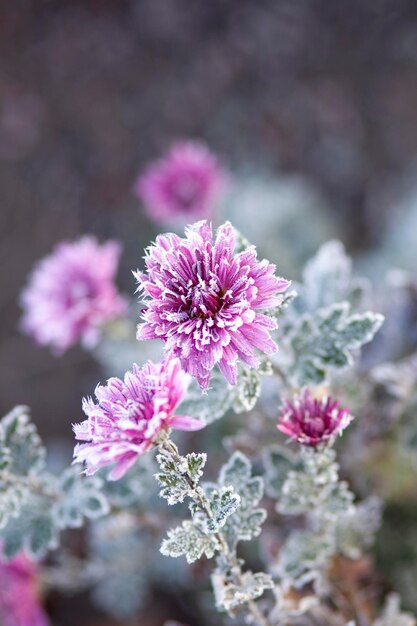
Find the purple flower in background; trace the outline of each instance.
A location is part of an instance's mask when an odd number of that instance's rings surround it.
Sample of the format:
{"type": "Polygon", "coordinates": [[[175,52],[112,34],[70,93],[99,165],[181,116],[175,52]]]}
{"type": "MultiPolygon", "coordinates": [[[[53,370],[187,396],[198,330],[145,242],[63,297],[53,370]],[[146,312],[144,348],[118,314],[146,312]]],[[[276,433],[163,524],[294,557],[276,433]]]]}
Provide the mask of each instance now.
{"type": "Polygon", "coordinates": [[[85,236],[74,242],[63,242],[57,245],[52,253],[36,265],[21,296],[21,303],[24,313],[21,322],[22,331],[33,337],[39,345],[49,345],[56,354],[61,354],[79,341],[84,345],[90,347],[96,343],[99,337],[101,326],[106,322],[122,314],[127,308],[126,302],[118,293],[114,281],[117,270],[121,247],[115,241],[109,241],[100,245],[94,237],[85,236]]]}
{"type": "Polygon", "coordinates": [[[212,216],[215,207],[227,184],[227,176],[220,166],[216,157],[203,144],[189,141],[177,142],[164,158],[150,165],[143,175],[136,182],[134,188],[135,195],[142,199],[149,217],[158,222],[165,223],[188,222],[212,216]]]}
{"type": "Polygon", "coordinates": [[[277,427],[283,433],[303,445],[314,447],[329,440],[342,433],[353,419],[348,410],[341,407],[337,400],[327,396],[320,399],[314,398],[308,389],[304,389],[292,402],[285,400],[283,404],[277,427]]]}
{"type": "Polygon", "coordinates": [[[7,562],[0,555],[0,622],[2,626],[48,626],[49,622],[40,602],[38,583],[38,570],[36,564],[32,563],[26,556],[20,554],[7,562]]]}
{"type": "Polygon", "coordinates": [[[136,272],[139,288],[148,296],[148,308],[143,311],[144,322],[138,326],[138,339],[161,338],[166,344],[167,350],[180,359],[183,369],[196,378],[203,389],[208,387],[212,370],[217,362],[223,374],[231,384],[236,384],[239,359],[252,368],[260,364],[255,349],[268,354],[277,350],[277,346],[270,336],[270,331],[277,327],[277,322],[263,312],[282,303],[282,293],[288,288],[289,282],[274,275],[275,267],[266,260],[258,261],[254,246],[235,254],[236,234],[230,223],[226,223],[219,228],[215,239],[208,223],[203,221],[186,228],[184,239],[172,233],[157,237],[155,244],[148,249],[146,259],[147,273],[136,272]]]}
{"type": "Polygon", "coordinates": [[[135,462],[138,456],[145,453],[154,443],[162,431],[172,428],[183,430],[198,430],[204,426],[203,422],[191,417],[180,415],[173,416],[173,411],[182,400],[190,379],[181,369],[179,361],[175,359],[169,359],[161,363],[155,364],[149,361],[141,368],[135,364],[131,372],[126,373],[123,381],[118,378],[109,379],[106,386],[98,385],[95,391],[96,403],[90,398],[83,399],[83,410],[88,419],[73,426],[76,439],[87,442],[76,446],[74,453],[74,462],[86,462],[86,474],[93,474],[100,468],[109,464],[116,464],[108,478],[115,480],[120,479],[135,462]]]}

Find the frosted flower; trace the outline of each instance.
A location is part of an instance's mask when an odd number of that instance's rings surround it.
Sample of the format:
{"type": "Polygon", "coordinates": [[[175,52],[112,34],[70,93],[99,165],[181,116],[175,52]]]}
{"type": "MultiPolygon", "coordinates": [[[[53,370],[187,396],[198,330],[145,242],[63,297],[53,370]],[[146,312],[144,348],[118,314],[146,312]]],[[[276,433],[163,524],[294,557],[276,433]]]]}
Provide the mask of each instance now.
{"type": "Polygon", "coordinates": [[[32,563],[26,556],[20,554],[7,562],[0,555],[0,622],[2,626],[48,626],[49,622],[40,602],[38,583],[38,572],[36,564],[32,563]]]}
{"type": "Polygon", "coordinates": [[[143,311],[144,322],[138,326],[138,339],[161,338],[166,344],[167,350],[180,359],[183,369],[195,377],[204,390],[208,387],[212,370],[216,363],[230,384],[236,384],[239,359],[250,367],[257,367],[260,362],[255,350],[268,354],[277,351],[277,346],[270,336],[270,331],[277,327],[276,321],[263,313],[282,303],[282,293],[288,288],[289,282],[274,275],[275,267],[265,260],[257,261],[256,250],[253,246],[235,254],[236,235],[231,223],[226,223],[219,228],[214,239],[210,225],[205,220],[185,229],[185,238],[172,234],[157,237],[155,244],[148,249],[146,259],[147,273],[136,272],[140,288],[148,298],[148,308],[143,311]]]}
{"type": "Polygon", "coordinates": [[[109,241],[100,245],[94,237],[85,236],[74,242],[63,242],[57,245],[52,253],[36,265],[21,296],[21,303],[24,313],[21,322],[22,331],[33,337],[39,345],[49,345],[55,354],[61,354],[79,341],[91,348],[98,340],[101,326],[106,322],[122,314],[126,309],[126,303],[118,293],[114,281],[120,254],[120,247],[115,241],[109,241]]]}
{"type": "Polygon", "coordinates": [[[74,462],[86,462],[86,474],[93,474],[99,469],[109,464],[116,464],[109,477],[113,480],[120,479],[135,462],[138,456],[145,453],[155,442],[162,431],[172,428],[183,430],[196,430],[202,428],[204,424],[195,418],[181,415],[173,415],[173,411],[181,401],[188,385],[189,377],[182,371],[178,360],[172,359],[156,364],[150,361],[141,368],[135,364],[132,370],[126,373],[123,381],[118,378],[110,378],[105,386],[98,385],[95,391],[96,403],[90,398],[83,399],[83,411],[88,416],[86,420],[73,426],[76,439],[87,442],[76,446],[74,453],[74,462]]]}
{"type": "Polygon", "coordinates": [[[338,401],[330,397],[324,397],[320,399],[314,398],[308,389],[304,389],[292,402],[285,400],[283,404],[277,427],[283,433],[301,444],[314,447],[329,440],[342,433],[353,419],[347,409],[340,407],[338,401]]]}
{"type": "Polygon", "coordinates": [[[227,176],[220,166],[216,157],[203,144],[189,141],[183,141],[175,144],[164,158],[150,165],[143,175],[135,183],[134,192],[144,203],[147,213],[153,220],[164,223],[187,222],[212,216],[215,206],[227,185],[227,176]]]}

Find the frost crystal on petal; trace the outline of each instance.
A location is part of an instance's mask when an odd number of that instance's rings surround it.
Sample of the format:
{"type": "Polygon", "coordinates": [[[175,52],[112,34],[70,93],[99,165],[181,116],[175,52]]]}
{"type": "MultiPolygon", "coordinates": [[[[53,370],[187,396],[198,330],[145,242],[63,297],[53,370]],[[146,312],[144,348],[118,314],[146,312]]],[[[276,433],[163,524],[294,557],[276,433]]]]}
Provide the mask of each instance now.
{"type": "Polygon", "coordinates": [[[308,389],[304,389],[301,394],[295,397],[292,402],[288,400],[284,401],[277,427],[280,431],[301,444],[313,447],[325,442],[339,434],[349,425],[353,418],[346,409],[340,407],[338,401],[330,397],[319,399],[313,397],[308,389]]]}
{"type": "MultiPolygon", "coordinates": [[[[74,425],[75,438],[87,443],[77,444],[74,452],[75,462],[86,462],[86,474],[92,474],[102,467],[114,463],[114,467],[109,477],[112,481],[122,477],[135,462],[138,456],[146,452],[161,432],[176,426],[175,421],[174,410],[184,396],[189,379],[182,370],[177,359],[169,359],[157,365],[149,361],[142,369],[134,365],[132,371],[126,373],[123,381],[117,378],[110,378],[106,386],[97,386],[95,392],[97,403],[90,398],[84,398],[83,409],[88,418],[84,422],[74,425]]],[[[191,417],[181,421],[176,427],[187,430],[200,428],[204,425],[191,417]]]]}
{"type": "Polygon", "coordinates": [[[269,332],[277,327],[276,321],[264,313],[280,305],[289,282],[275,275],[275,266],[264,260],[259,262],[254,246],[235,254],[236,234],[230,223],[225,223],[219,228],[215,238],[209,224],[203,220],[186,229],[185,238],[170,234],[157,237],[155,244],[148,249],[146,260],[147,272],[136,274],[140,289],[145,295],[147,307],[143,312],[143,321],[138,328],[138,339],[160,338],[165,342],[167,350],[179,357],[184,370],[196,378],[203,389],[208,389],[212,370],[217,363],[222,373],[231,385],[236,385],[239,361],[252,368],[260,366],[257,351],[270,354],[278,349],[269,332]]]}

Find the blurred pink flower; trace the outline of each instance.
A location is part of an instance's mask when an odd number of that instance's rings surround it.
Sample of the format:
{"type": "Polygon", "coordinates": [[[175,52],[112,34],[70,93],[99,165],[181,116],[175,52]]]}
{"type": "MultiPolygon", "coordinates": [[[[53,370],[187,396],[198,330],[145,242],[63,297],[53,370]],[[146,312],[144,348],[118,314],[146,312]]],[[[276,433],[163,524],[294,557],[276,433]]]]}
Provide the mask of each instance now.
{"type": "Polygon", "coordinates": [[[27,559],[22,553],[7,562],[0,555],[0,626],[48,626],[49,622],[40,602],[40,598],[38,586],[38,570],[36,565],[27,559]]]}
{"type": "Polygon", "coordinates": [[[79,341],[87,347],[94,346],[99,337],[101,325],[106,322],[122,314],[127,308],[126,302],[119,294],[114,282],[120,254],[120,247],[118,243],[110,241],[100,245],[94,237],[85,236],[74,242],[63,242],[57,245],[52,253],[36,265],[21,296],[21,305],[24,312],[21,322],[22,331],[33,337],[39,345],[49,345],[55,354],[60,354],[79,341]]]}
{"type": "Polygon", "coordinates": [[[340,406],[337,400],[327,396],[320,399],[314,398],[308,389],[304,389],[299,395],[294,397],[292,402],[285,400],[282,407],[277,427],[283,433],[301,444],[313,447],[326,442],[343,432],[353,419],[352,415],[348,411],[340,406]]]}
{"type": "Polygon", "coordinates": [[[86,462],[86,474],[93,474],[103,466],[116,463],[108,478],[115,480],[120,479],[135,462],[138,456],[145,453],[155,442],[161,432],[171,428],[183,430],[198,430],[204,426],[203,422],[191,417],[180,415],[173,416],[173,411],[183,398],[190,378],[181,370],[179,360],[171,359],[155,364],[149,361],[141,369],[135,363],[131,372],[126,373],[123,381],[117,378],[109,379],[106,386],[98,385],[95,391],[97,404],[90,398],[83,398],[83,410],[88,419],[73,426],[76,438],[87,443],[76,445],[74,453],[74,462],[86,462]]]}
{"type": "Polygon", "coordinates": [[[238,253],[234,252],[236,244],[236,235],[231,223],[226,223],[219,228],[214,238],[210,225],[204,220],[186,228],[184,239],[172,233],[157,237],[155,244],[148,249],[146,259],[147,273],[136,272],[140,290],[148,296],[147,307],[143,312],[144,322],[138,325],[138,339],[161,338],[166,344],[167,350],[180,359],[183,369],[195,377],[204,390],[208,387],[212,370],[216,363],[230,384],[236,384],[239,359],[252,368],[260,364],[255,349],[268,354],[277,351],[277,346],[270,336],[270,331],[277,327],[276,321],[263,313],[281,304],[284,293],[290,282],[275,276],[275,266],[266,261],[257,260],[256,249],[252,246],[238,253]]]}
{"type": "Polygon", "coordinates": [[[212,216],[215,207],[227,184],[227,175],[222,169],[215,155],[210,152],[207,147],[200,143],[188,141],[183,141],[175,144],[164,158],[150,165],[144,173],[135,183],[134,192],[143,201],[149,217],[158,222],[165,223],[187,222],[212,216]]]}

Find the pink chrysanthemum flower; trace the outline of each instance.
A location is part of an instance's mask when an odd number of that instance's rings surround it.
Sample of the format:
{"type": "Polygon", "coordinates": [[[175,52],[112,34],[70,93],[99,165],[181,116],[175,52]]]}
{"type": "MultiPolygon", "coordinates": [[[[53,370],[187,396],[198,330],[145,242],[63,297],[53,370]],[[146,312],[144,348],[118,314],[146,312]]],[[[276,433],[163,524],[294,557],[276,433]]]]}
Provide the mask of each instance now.
{"type": "Polygon", "coordinates": [[[175,144],[164,158],[150,165],[143,175],[135,183],[134,192],[144,203],[147,213],[153,220],[163,223],[187,222],[212,216],[215,207],[227,184],[227,175],[222,169],[216,157],[203,144],[189,141],[183,141],[175,144]]]}
{"type": "Polygon", "coordinates": [[[0,625],[5,626],[48,626],[49,622],[40,602],[38,582],[38,572],[36,564],[32,563],[26,556],[20,554],[7,562],[0,555],[0,625]]]}
{"type": "Polygon", "coordinates": [[[308,389],[304,389],[292,402],[285,400],[283,404],[277,427],[282,432],[299,443],[307,446],[314,447],[333,439],[336,435],[341,434],[350,423],[353,418],[347,409],[341,407],[336,399],[329,397],[324,397],[320,399],[314,398],[308,389]]]}
{"type": "Polygon", "coordinates": [[[21,296],[21,303],[24,313],[21,322],[22,331],[33,337],[39,345],[49,345],[56,354],[61,354],[80,340],[83,345],[90,347],[97,342],[100,332],[100,327],[106,322],[122,314],[126,310],[127,304],[117,291],[114,281],[120,254],[120,248],[117,242],[109,241],[100,245],[94,237],[85,236],[74,242],[63,242],[57,245],[52,253],[37,264],[31,275],[28,283],[21,296]]]}
{"type": "Polygon", "coordinates": [[[235,254],[236,234],[230,223],[226,223],[219,228],[214,239],[209,223],[201,221],[186,229],[184,239],[172,233],[158,237],[155,244],[148,249],[146,259],[147,273],[135,273],[140,287],[149,298],[148,308],[143,311],[144,322],[138,326],[138,339],[161,338],[166,344],[167,350],[180,359],[183,369],[196,378],[203,389],[208,387],[212,370],[216,363],[230,384],[237,383],[238,359],[251,367],[258,367],[259,361],[254,349],[270,354],[277,350],[277,346],[270,336],[269,332],[277,327],[276,321],[263,313],[282,303],[282,293],[288,288],[289,282],[274,275],[275,267],[265,260],[258,261],[254,246],[235,254]]]}
{"type": "Polygon", "coordinates": [[[181,401],[188,385],[189,377],[181,370],[179,360],[171,359],[155,364],[149,361],[141,368],[135,364],[131,372],[126,373],[123,381],[118,378],[109,379],[106,386],[98,385],[95,391],[96,403],[90,398],[83,398],[83,410],[88,419],[73,426],[76,439],[87,442],[76,446],[74,453],[74,462],[86,462],[86,474],[93,474],[99,469],[109,464],[116,464],[108,478],[115,480],[120,479],[135,462],[138,456],[145,453],[155,442],[163,431],[173,427],[182,430],[198,430],[204,426],[203,422],[191,417],[173,414],[175,408],[181,401]]]}

